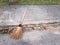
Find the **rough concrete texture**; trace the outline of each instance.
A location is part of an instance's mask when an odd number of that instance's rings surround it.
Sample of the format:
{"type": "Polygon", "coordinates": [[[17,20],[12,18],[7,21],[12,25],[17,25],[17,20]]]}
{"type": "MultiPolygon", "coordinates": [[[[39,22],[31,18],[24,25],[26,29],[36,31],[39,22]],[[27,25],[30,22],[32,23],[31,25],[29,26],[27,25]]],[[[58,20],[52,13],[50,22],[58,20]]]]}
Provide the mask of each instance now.
{"type": "Polygon", "coordinates": [[[60,45],[60,34],[56,34],[48,31],[44,31],[32,30],[33,31],[24,32],[22,40],[15,40],[10,38],[9,35],[10,34],[0,34],[0,45],[60,45]]]}
{"type": "MultiPolygon", "coordinates": [[[[0,7],[0,14],[1,12],[0,17],[0,26],[3,25],[16,25],[20,23],[19,20],[20,22],[21,16],[22,16],[25,9],[28,8],[27,14],[25,18],[25,20],[23,24],[26,24],[31,23],[29,24],[34,23],[32,24],[37,23],[41,23],[45,22],[43,23],[48,22],[54,22],[55,21],[60,22],[60,5],[50,5],[46,6],[48,5],[41,6],[43,5],[39,6],[35,6],[37,5],[33,6],[32,5],[30,6],[21,6],[17,5],[19,6],[15,5],[17,6],[10,6],[0,7]],[[2,17],[2,15],[3,15],[3,16],[2,17]],[[27,19],[28,19],[28,20],[27,21],[27,19]],[[45,19],[46,19],[46,20],[45,21],[45,19]],[[32,23],[32,21],[33,21],[33,22],[32,23]]],[[[0,45],[60,45],[60,32],[58,34],[58,31],[60,31],[60,26],[59,28],[58,26],[57,31],[58,29],[57,33],[56,33],[49,31],[44,31],[46,30],[42,31],[36,30],[32,30],[24,32],[22,40],[15,40],[10,38],[9,34],[0,34],[0,45]]]]}
{"type": "Polygon", "coordinates": [[[22,16],[24,12],[26,9],[27,7],[27,10],[25,18],[23,22],[23,24],[31,24],[32,22],[32,24],[36,23],[34,24],[38,23],[42,23],[53,22],[60,22],[60,5],[39,5],[41,6],[37,5],[33,5],[35,6],[31,5],[30,6],[28,5],[12,5],[10,6],[6,6],[0,7],[0,25],[15,25],[19,24],[22,18],[22,16]]]}

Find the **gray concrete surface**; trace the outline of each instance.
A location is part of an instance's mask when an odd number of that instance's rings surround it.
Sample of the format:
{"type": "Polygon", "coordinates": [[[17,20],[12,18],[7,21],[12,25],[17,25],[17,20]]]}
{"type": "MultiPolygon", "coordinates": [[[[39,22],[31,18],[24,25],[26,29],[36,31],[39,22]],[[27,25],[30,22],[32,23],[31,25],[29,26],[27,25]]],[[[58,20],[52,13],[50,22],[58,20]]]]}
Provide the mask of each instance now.
{"type": "MultiPolygon", "coordinates": [[[[20,23],[19,21],[20,21],[24,11],[26,8],[28,9],[27,12],[25,19],[26,20],[22,23],[25,24],[31,23],[29,24],[34,23],[32,24],[36,23],[34,24],[39,23],[43,23],[47,22],[45,23],[50,22],[55,22],[53,21],[58,22],[60,22],[60,5],[50,5],[46,6],[48,5],[41,6],[43,5],[38,6],[40,5],[36,6],[35,4],[35,6],[29,5],[31,6],[25,5],[27,6],[14,5],[16,6],[12,5],[14,6],[6,6],[0,7],[0,26],[3,25],[3,26],[6,25],[16,25],[20,23]],[[33,22],[32,23],[32,21],[33,21],[33,22]]],[[[28,31],[24,32],[24,34],[22,40],[15,40],[10,38],[9,34],[0,34],[0,45],[60,45],[60,33],[55,33],[47,31],[42,31],[34,30],[32,31],[28,31]]],[[[57,29],[60,30],[60,27],[57,29]]]]}
{"type": "Polygon", "coordinates": [[[22,40],[15,40],[10,38],[8,34],[0,34],[0,45],[60,45],[60,34],[56,34],[46,31],[41,31],[36,30],[32,31],[24,32],[24,34],[22,40]]]}
{"type": "Polygon", "coordinates": [[[27,7],[27,11],[23,24],[27,24],[31,23],[35,24],[33,23],[41,23],[54,22],[60,22],[60,5],[33,5],[35,6],[31,5],[30,6],[28,5],[13,5],[9,6],[4,6],[0,7],[0,25],[15,25],[19,24],[21,19],[22,19],[22,16],[27,7]]]}

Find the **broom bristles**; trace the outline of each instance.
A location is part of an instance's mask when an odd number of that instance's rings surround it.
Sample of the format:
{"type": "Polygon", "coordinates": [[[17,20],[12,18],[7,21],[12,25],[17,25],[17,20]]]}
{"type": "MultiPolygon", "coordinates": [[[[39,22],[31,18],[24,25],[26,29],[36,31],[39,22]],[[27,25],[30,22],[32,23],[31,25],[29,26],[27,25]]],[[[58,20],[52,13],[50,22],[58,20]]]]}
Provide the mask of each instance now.
{"type": "Polygon", "coordinates": [[[11,34],[10,33],[11,38],[16,39],[21,39],[23,35],[22,27],[15,27],[17,28],[13,30],[11,34]]]}

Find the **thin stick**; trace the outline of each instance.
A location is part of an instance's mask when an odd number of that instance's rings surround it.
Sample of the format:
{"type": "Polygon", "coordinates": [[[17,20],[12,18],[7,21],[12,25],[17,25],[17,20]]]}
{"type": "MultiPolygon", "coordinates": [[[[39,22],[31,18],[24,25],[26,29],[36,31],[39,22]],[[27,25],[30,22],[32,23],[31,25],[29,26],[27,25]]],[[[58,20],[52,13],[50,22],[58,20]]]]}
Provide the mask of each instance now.
{"type": "Polygon", "coordinates": [[[22,25],[27,12],[27,7],[24,12],[21,20],[21,23],[22,25]]]}

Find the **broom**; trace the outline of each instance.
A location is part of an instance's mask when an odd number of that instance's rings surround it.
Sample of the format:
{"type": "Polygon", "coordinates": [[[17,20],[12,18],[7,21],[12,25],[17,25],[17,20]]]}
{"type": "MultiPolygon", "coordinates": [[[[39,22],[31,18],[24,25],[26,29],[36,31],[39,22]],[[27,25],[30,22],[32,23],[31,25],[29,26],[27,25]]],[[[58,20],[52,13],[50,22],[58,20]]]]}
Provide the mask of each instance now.
{"type": "Polygon", "coordinates": [[[10,37],[14,39],[21,39],[23,36],[23,26],[22,25],[24,20],[25,14],[26,16],[27,9],[26,9],[23,14],[21,22],[18,26],[19,27],[15,27],[12,32],[11,31],[10,37]]]}

